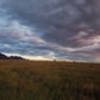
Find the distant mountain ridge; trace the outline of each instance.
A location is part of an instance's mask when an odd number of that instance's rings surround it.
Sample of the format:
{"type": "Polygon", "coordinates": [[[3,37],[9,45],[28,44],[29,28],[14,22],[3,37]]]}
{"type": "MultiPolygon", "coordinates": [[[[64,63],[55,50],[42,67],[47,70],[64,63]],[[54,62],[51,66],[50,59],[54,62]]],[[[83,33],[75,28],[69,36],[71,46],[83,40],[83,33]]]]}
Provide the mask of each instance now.
{"type": "Polygon", "coordinates": [[[0,54],[0,59],[7,59],[9,58],[5,55],[1,53],[0,54]]]}
{"type": "Polygon", "coordinates": [[[13,59],[18,60],[22,60],[25,59],[19,56],[11,56],[9,57],[2,53],[0,53],[0,59],[13,59]]]}

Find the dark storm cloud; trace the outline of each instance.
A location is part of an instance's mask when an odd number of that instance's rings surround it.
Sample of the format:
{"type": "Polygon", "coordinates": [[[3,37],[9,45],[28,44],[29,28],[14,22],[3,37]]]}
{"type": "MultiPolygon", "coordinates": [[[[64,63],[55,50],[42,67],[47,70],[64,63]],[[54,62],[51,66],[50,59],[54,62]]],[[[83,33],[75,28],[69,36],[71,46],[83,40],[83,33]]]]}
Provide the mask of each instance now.
{"type": "Polygon", "coordinates": [[[91,58],[95,59],[97,54],[100,53],[99,48],[100,50],[100,28],[99,30],[100,24],[100,1],[98,0],[28,0],[1,0],[0,5],[0,34],[0,40],[1,38],[0,45],[5,44],[7,49],[8,47],[10,52],[10,48],[7,45],[13,46],[11,45],[16,44],[14,47],[15,49],[11,51],[19,52],[23,53],[24,52],[20,52],[24,50],[26,54],[36,54],[37,51],[39,55],[43,56],[45,51],[45,55],[47,55],[49,51],[50,58],[52,56],[54,56],[60,58],[66,58],[64,55],[68,58],[75,59],[89,59],[91,58]],[[5,42],[3,38],[7,38],[5,42]]]}

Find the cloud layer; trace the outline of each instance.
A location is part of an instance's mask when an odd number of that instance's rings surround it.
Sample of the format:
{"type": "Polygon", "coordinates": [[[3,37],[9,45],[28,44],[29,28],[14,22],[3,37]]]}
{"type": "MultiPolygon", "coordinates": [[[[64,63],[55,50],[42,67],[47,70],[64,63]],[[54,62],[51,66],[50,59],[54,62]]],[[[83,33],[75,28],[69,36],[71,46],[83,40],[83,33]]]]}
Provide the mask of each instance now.
{"type": "Polygon", "coordinates": [[[98,0],[46,0],[42,0],[44,1],[38,0],[29,0],[31,1],[25,0],[1,0],[0,3],[0,50],[1,52],[12,53],[16,53],[24,55],[28,55],[39,56],[48,58],[53,59],[64,59],[77,60],[96,61],[100,61],[100,28],[99,30],[100,24],[100,10],[99,12],[100,6],[100,1],[98,0]]]}

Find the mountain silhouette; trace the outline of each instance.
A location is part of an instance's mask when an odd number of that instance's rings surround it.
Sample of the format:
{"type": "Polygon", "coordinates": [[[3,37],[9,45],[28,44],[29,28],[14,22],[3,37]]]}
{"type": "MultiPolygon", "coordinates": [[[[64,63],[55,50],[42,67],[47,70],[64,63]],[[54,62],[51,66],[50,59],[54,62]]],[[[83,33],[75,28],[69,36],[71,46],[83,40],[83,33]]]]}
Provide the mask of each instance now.
{"type": "Polygon", "coordinates": [[[22,60],[24,58],[17,56],[10,56],[9,59],[11,59],[22,60]]]}
{"type": "Polygon", "coordinates": [[[19,56],[11,56],[9,57],[1,53],[0,54],[0,59],[13,59],[18,60],[22,60],[25,59],[19,56]]]}
{"type": "Polygon", "coordinates": [[[7,59],[9,58],[5,55],[1,53],[0,54],[0,59],[7,59]]]}

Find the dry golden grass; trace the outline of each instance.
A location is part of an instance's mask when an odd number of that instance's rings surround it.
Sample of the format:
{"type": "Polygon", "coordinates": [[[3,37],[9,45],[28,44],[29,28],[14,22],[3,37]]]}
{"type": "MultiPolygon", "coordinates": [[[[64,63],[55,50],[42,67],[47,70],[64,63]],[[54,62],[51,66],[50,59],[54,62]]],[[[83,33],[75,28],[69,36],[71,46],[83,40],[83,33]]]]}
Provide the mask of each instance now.
{"type": "Polygon", "coordinates": [[[57,61],[52,62],[46,61],[36,61],[16,60],[0,60],[0,100],[100,100],[100,65],[98,64],[77,63],[65,62],[55,62],[57,61]]]}

